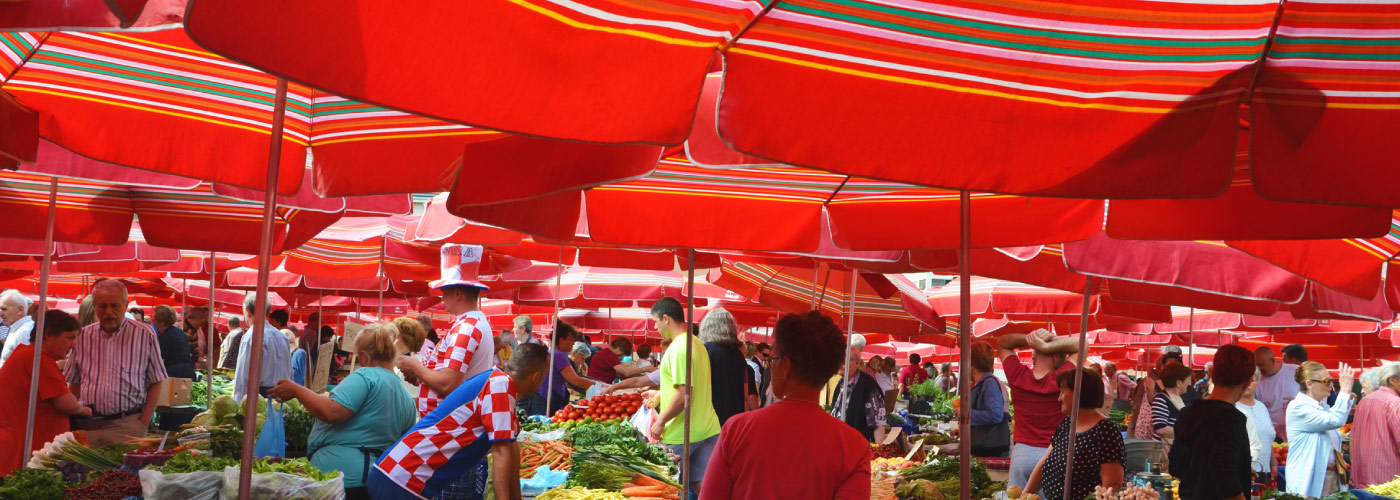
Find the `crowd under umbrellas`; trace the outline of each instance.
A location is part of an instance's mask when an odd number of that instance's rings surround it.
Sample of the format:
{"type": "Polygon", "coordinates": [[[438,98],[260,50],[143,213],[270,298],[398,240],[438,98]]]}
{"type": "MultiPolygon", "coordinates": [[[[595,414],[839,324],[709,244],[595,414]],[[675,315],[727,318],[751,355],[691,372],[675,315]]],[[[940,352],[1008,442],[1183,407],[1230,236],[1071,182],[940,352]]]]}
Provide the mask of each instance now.
{"type": "MultiPolygon", "coordinates": [[[[371,295],[429,296],[427,278],[396,280],[389,271],[413,272],[412,250],[329,238],[318,247],[311,238],[346,216],[374,211],[354,196],[445,190],[448,211],[565,246],[675,248],[676,267],[689,271],[684,321],[694,324],[695,271],[707,257],[723,272],[723,261],[810,265],[812,298],[805,308],[792,294],[753,294],[748,299],[790,313],[819,309],[836,318],[853,347],[857,331],[956,347],[960,374],[973,372],[973,339],[981,322],[1000,348],[1016,348],[1020,337],[1037,357],[1073,349],[1077,353],[1071,394],[1083,395],[1083,363],[1095,349],[1125,366],[1133,356],[1100,348],[1106,340],[1186,344],[1185,366],[1197,366],[1198,339],[1218,357],[1240,358],[1230,346],[1255,344],[1260,372],[1274,336],[1310,338],[1314,360],[1282,364],[1306,375],[1298,392],[1316,399],[1330,381],[1350,382],[1351,363],[1374,370],[1381,360],[1395,359],[1388,327],[1400,302],[1391,280],[1383,280],[1400,246],[1385,180],[1395,175],[1374,159],[1394,156],[1375,125],[1393,122],[1390,53],[1372,32],[1386,27],[1381,3],[1369,7],[1275,5],[1220,6],[1174,1],[1163,8],[1201,20],[1226,15],[1241,22],[1179,26],[1172,36],[1190,44],[1229,40],[1208,62],[1160,43],[1064,58],[1086,27],[1043,30],[1053,14],[1026,12],[1007,21],[1042,35],[1031,49],[1001,43],[995,29],[960,49],[935,30],[900,32],[896,22],[856,22],[818,9],[736,2],[710,6],[706,22],[671,8],[629,14],[647,28],[622,30],[614,51],[584,66],[549,66],[553,48],[525,40],[532,30],[498,30],[502,20],[538,27],[532,15],[495,4],[439,6],[410,24],[402,15],[361,15],[374,29],[349,29],[323,5],[300,5],[277,16],[212,0],[189,1],[189,11],[159,0],[75,11],[18,10],[5,15],[5,159],[24,173],[2,173],[19,222],[0,237],[43,244],[14,254],[13,272],[38,272],[25,443],[35,424],[40,369],[53,271],[82,250],[63,246],[127,244],[133,214],[148,241],[181,257],[172,263],[136,265],[130,272],[175,275],[155,268],[183,261],[184,251],[206,257],[209,304],[220,267],[215,252],[256,253],[248,324],[251,345],[269,338],[270,290],[279,253],[304,266],[317,261],[374,261],[371,295]],[[973,271],[1079,295],[1080,312],[1015,311],[987,318],[973,312],[973,271]],[[957,308],[939,309],[911,298],[907,285],[871,274],[932,270],[959,273],[957,308]],[[859,96],[861,105],[801,121],[812,101],[833,92],[859,96]],[[1200,77],[1167,91],[1137,76],[1190,68],[1200,77]],[[860,312],[894,316],[918,332],[862,330],[860,312]],[[821,269],[841,269],[852,293],[833,308],[821,269]],[[1077,89],[1073,79],[1040,76],[1073,73],[1109,79],[1117,92],[1077,89]],[[305,54],[364,48],[364,58],[337,58],[320,66],[297,59],[305,54]],[[1000,62],[963,64],[932,51],[975,50],[1000,62]],[[1008,332],[1045,314],[1041,326],[1078,338],[1008,332]],[[513,96],[522,89],[559,99],[460,99],[468,82],[471,96],[513,96]],[[143,170],[194,180],[193,187],[139,178],[143,170]],[[1017,72],[1037,85],[1009,85],[984,71],[1017,72]],[[1163,321],[1142,320],[1162,314],[1123,303],[1182,307],[1163,321]],[[764,37],[781,37],[783,22],[810,32],[780,44],[764,37]],[[899,307],[868,308],[865,298],[901,296],[899,307]],[[444,52],[426,55],[399,45],[429,41],[444,52]],[[1147,55],[1133,69],[1108,53],[1147,55]],[[1284,48],[1301,40],[1317,46],[1304,57],[1284,48]],[[636,64],[664,61],[673,71],[636,71],[636,64]],[[1316,90],[1321,99],[1295,98],[1295,82],[1316,90]],[[893,53],[919,53],[911,65],[884,60],[893,53]],[[901,33],[876,43],[840,43],[866,36],[901,33]],[[1310,7],[1327,11],[1322,26],[1308,23],[1310,7]],[[1324,360],[1339,368],[1325,376],[1309,361],[1324,360]],[[440,79],[443,70],[493,76],[440,79]],[[383,175],[383,164],[407,163],[400,175],[383,175]],[[860,251],[890,251],[901,255],[876,261],[860,251]],[[726,70],[707,77],[718,50],[726,70]],[[189,224],[215,224],[224,231],[190,231],[189,224]],[[1058,251],[1060,267],[1035,259],[1058,251]],[[84,31],[40,31],[54,26],[86,26],[84,31]],[[878,80],[882,92],[850,91],[878,80]],[[839,65],[876,62],[864,71],[839,65]]],[[[1078,13],[1125,32],[1161,30],[1152,10],[1112,18],[1090,11],[1078,13]]],[[[599,32],[576,22],[560,33],[564,40],[600,44],[599,32]]],[[[246,496],[255,436],[244,434],[240,490],[246,496]]],[[[969,498],[970,447],[961,449],[961,498],[969,498]]],[[[684,475],[690,475],[690,403],[685,404],[684,475]]],[[[264,372],[260,350],[249,352],[245,376],[264,372]]],[[[1078,427],[1082,400],[1075,396],[1066,412],[1070,429],[1078,427]]],[[[1065,470],[1074,470],[1076,433],[1068,433],[1065,470]]],[[[971,412],[959,411],[959,428],[969,436],[971,412]]],[[[572,7],[541,7],[553,20],[572,7]]],[[[244,412],[251,427],[257,405],[250,397],[244,412]]],[[[960,394],[974,390],[969,376],[960,377],[960,394]]],[[[688,386],[694,350],[684,349],[688,386]]],[[[1219,378],[1243,393],[1236,374],[1219,378]]],[[[599,7],[605,18],[634,19],[599,7]]]]}

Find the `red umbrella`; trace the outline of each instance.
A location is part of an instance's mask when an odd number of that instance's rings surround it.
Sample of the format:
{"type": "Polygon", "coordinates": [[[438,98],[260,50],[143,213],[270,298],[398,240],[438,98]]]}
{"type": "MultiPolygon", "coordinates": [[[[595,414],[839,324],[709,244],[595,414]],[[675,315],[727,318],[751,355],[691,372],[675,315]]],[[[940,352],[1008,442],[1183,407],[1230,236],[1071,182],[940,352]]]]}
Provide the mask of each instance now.
{"type": "MultiPolygon", "coordinates": [[[[653,271],[576,266],[567,268],[560,278],[558,288],[553,278],[522,285],[514,291],[487,293],[494,298],[509,298],[520,303],[553,304],[558,300],[561,307],[585,308],[637,305],[648,305],[663,297],[670,297],[685,300],[686,279],[681,273],[673,271],[653,271]]],[[[696,301],[699,305],[709,298],[725,298],[726,291],[714,285],[698,281],[695,283],[696,301]]],[[[507,273],[505,280],[512,281],[512,273],[507,273]]]]}
{"type": "Polygon", "coordinates": [[[181,0],[68,0],[61,2],[31,1],[0,2],[0,31],[21,31],[136,28],[179,24],[183,16],[185,2],[181,0]]]}
{"type": "Polygon", "coordinates": [[[1380,288],[1382,266],[1400,252],[1400,212],[1394,212],[1390,232],[1382,237],[1302,241],[1228,241],[1230,246],[1330,287],[1358,297],[1373,297],[1380,288]]]}
{"type": "MultiPolygon", "coordinates": [[[[1082,294],[1006,281],[984,278],[974,278],[971,287],[971,315],[980,318],[1019,317],[1023,319],[1057,316],[1077,317],[1082,313],[1084,298],[1082,294]]],[[[926,291],[931,305],[942,316],[957,316],[961,313],[960,302],[960,280],[956,278],[944,286],[926,291]]],[[[1095,312],[1097,305],[1096,300],[1091,306],[1091,315],[1095,312]]]]}
{"type": "MultiPolygon", "coordinates": [[[[957,247],[957,194],[951,191],[849,177],[793,167],[719,170],[696,167],[683,158],[668,158],[648,178],[555,195],[527,202],[468,207],[449,199],[449,209],[465,218],[518,230],[555,240],[571,241],[583,226],[593,241],[615,245],[677,247],[792,252],[814,252],[828,233],[835,247],[853,250],[876,250],[922,248],[948,248],[957,247]]],[[[1080,239],[1091,236],[1102,228],[1102,202],[974,194],[974,246],[1011,246],[1080,239]]]]}

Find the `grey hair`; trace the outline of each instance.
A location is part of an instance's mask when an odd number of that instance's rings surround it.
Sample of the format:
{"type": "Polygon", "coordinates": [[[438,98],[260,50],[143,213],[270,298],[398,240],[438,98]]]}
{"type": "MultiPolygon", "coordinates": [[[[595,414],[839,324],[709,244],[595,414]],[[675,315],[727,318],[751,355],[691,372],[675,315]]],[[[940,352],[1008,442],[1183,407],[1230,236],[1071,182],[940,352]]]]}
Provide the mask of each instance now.
{"type": "MultiPolygon", "coordinates": [[[[257,296],[256,293],[247,293],[245,297],[243,305],[246,314],[251,317],[256,315],[257,296]]],[[[273,307],[270,298],[266,304],[266,312],[270,315],[273,307]]]]}
{"type": "Polygon", "coordinates": [[[570,353],[576,354],[580,354],[586,356],[593,353],[587,343],[581,342],[575,342],[575,343],[570,353]]]}
{"type": "Polygon", "coordinates": [[[528,315],[519,315],[514,318],[513,322],[516,329],[523,328],[527,331],[533,332],[533,321],[528,315]]]}
{"type": "Polygon", "coordinates": [[[9,289],[0,294],[0,303],[13,303],[19,306],[26,312],[31,303],[32,302],[19,291],[15,289],[9,289]]]}
{"type": "Polygon", "coordinates": [[[853,333],[852,335],[851,333],[850,346],[858,350],[863,350],[867,343],[866,338],[862,335],[853,333]]]}
{"type": "Polygon", "coordinates": [[[1388,363],[1378,369],[1378,388],[1383,384],[1388,386],[1391,379],[1395,378],[1400,379],[1400,363],[1392,362],[1393,363],[1388,363]]]}
{"type": "Polygon", "coordinates": [[[710,311],[700,323],[700,340],[704,343],[711,343],[724,344],[728,343],[737,344],[738,325],[733,315],[723,308],[717,308],[710,311]]]}
{"type": "Polygon", "coordinates": [[[242,322],[240,316],[231,316],[228,320],[228,326],[231,328],[237,328],[241,326],[242,322]]]}
{"type": "Polygon", "coordinates": [[[99,289],[114,289],[121,292],[123,305],[128,301],[128,291],[126,285],[122,281],[108,278],[98,281],[92,286],[92,291],[95,292],[99,289]]]}
{"type": "Polygon", "coordinates": [[[1384,365],[1370,369],[1363,372],[1360,378],[1363,387],[1368,387],[1372,389],[1375,389],[1379,387],[1380,373],[1384,366],[1384,365]]]}

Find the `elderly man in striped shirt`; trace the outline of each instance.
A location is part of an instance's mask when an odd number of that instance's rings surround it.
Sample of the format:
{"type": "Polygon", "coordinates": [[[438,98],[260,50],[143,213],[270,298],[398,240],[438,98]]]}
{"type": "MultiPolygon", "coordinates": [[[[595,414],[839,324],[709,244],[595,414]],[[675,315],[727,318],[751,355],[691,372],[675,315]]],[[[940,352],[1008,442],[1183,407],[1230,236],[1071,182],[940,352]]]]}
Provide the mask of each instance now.
{"type": "Polygon", "coordinates": [[[1355,488],[1363,488],[1392,481],[1400,472],[1400,394],[1400,363],[1389,363],[1377,369],[1378,376],[1375,390],[1363,398],[1356,408],[1352,438],[1352,455],[1359,458],[1353,461],[1353,480],[1355,488]]]}
{"type": "Polygon", "coordinates": [[[87,432],[90,444],[94,447],[123,442],[132,437],[144,437],[152,421],[157,401],[156,386],[167,377],[160,353],[156,333],[150,326],[125,317],[128,300],[126,286],[119,281],[107,279],[95,283],[92,292],[93,306],[98,322],[83,328],[63,371],[72,391],[83,404],[92,408],[94,416],[110,421],[111,427],[87,432]]]}

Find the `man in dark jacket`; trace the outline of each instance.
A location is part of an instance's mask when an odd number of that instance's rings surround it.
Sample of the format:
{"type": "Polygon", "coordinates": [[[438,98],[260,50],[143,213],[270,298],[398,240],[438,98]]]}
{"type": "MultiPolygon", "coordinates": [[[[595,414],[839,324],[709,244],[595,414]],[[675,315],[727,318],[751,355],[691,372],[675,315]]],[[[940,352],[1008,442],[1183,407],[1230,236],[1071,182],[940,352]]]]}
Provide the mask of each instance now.
{"type": "Polygon", "coordinates": [[[1245,416],[1235,408],[1255,370],[1252,352],[1239,346],[1229,345],[1220,348],[1214,356],[1211,374],[1215,387],[1208,396],[1183,409],[1175,427],[1177,436],[1169,455],[1170,473],[1180,480],[1179,496],[1184,500],[1248,499],[1251,495],[1252,480],[1250,451],[1245,416]]]}

